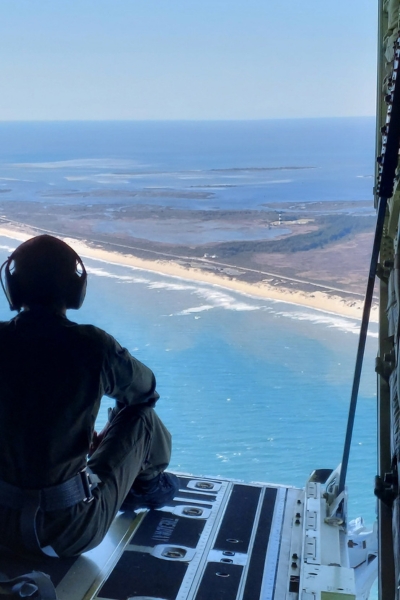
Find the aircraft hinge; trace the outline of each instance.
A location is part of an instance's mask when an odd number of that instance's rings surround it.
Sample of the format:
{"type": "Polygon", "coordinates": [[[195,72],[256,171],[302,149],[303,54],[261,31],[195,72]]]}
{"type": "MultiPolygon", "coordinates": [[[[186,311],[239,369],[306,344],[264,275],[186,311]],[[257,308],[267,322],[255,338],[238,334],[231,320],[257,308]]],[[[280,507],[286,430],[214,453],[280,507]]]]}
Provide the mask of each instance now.
{"type": "Polygon", "coordinates": [[[382,281],[387,284],[389,280],[390,271],[393,269],[394,265],[394,261],[392,260],[386,260],[382,263],[384,264],[379,263],[377,264],[376,269],[376,276],[382,281]]]}
{"type": "Polygon", "coordinates": [[[384,474],[383,478],[377,475],[375,478],[375,483],[374,494],[386,505],[390,508],[392,507],[394,501],[397,497],[399,493],[398,484],[397,472],[393,471],[384,474]]]}
{"type": "Polygon", "coordinates": [[[384,360],[381,359],[383,358],[377,357],[375,360],[375,372],[379,375],[385,380],[388,381],[391,374],[394,368],[395,364],[394,362],[386,360],[386,355],[384,360]]]}

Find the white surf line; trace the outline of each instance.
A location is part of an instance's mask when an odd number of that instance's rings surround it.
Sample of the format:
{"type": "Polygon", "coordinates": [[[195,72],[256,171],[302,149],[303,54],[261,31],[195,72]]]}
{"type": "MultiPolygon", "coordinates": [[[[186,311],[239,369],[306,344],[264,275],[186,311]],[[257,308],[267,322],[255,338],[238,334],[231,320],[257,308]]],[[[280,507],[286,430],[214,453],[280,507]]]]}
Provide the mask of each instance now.
{"type": "MultiPolygon", "coordinates": [[[[278,274],[259,270],[216,261],[211,261],[205,258],[192,257],[183,255],[178,255],[170,253],[157,251],[134,246],[130,246],[113,242],[109,242],[92,238],[85,237],[73,234],[72,239],[78,239],[87,243],[94,242],[104,246],[105,244],[122,248],[155,254],[162,257],[169,257],[181,260],[197,261],[213,265],[223,266],[240,270],[244,272],[251,272],[276,278],[281,280],[309,285],[316,287],[328,292],[334,291],[355,296],[364,299],[364,294],[316,283],[301,279],[293,278],[278,274]]],[[[29,227],[32,229],[59,236],[71,238],[70,234],[63,232],[59,232],[38,227],[11,220],[3,217],[0,222],[13,224],[18,226],[29,227]]]]}
{"type": "MultiPolygon", "coordinates": [[[[190,269],[187,270],[189,276],[186,276],[168,273],[156,269],[155,265],[150,268],[147,266],[137,266],[126,264],[113,260],[91,256],[81,252],[81,256],[109,265],[122,266],[136,270],[154,274],[164,277],[175,279],[186,282],[188,281],[209,287],[220,288],[225,291],[228,290],[233,293],[253,299],[274,303],[282,303],[330,315],[337,317],[360,321],[361,315],[348,315],[325,308],[314,306],[308,304],[285,298],[273,298],[266,296],[261,296],[253,292],[234,288],[228,285],[229,281],[224,285],[224,278],[220,275],[220,282],[198,280],[190,278],[190,269]]],[[[72,238],[62,233],[31,226],[13,221],[13,223],[30,229],[58,235],[63,238],[79,240],[83,242],[90,252],[91,247],[88,245],[86,237],[76,235],[72,238]]],[[[11,230],[6,234],[1,234],[12,239],[26,240],[30,236],[25,233],[21,236],[21,232],[14,232],[11,230]]],[[[103,245],[99,250],[113,254],[111,250],[106,250],[103,245]]],[[[9,223],[12,221],[0,217],[0,220],[9,223]]],[[[132,254],[132,258],[138,258],[138,260],[147,260],[136,257],[132,254]]],[[[250,286],[254,284],[247,284],[250,286]]]]}

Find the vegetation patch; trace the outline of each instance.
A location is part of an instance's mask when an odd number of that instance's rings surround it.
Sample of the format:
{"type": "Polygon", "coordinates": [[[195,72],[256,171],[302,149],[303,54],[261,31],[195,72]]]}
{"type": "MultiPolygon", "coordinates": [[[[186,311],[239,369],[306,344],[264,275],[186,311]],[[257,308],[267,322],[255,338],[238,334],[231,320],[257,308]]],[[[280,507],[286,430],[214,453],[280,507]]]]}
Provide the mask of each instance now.
{"type": "Polygon", "coordinates": [[[239,253],[258,252],[287,253],[292,252],[307,251],[325,247],[339,240],[364,232],[369,232],[373,230],[376,220],[374,216],[355,216],[339,214],[340,215],[326,215],[318,217],[315,221],[318,229],[307,233],[290,235],[277,239],[269,240],[234,242],[230,242],[215,244],[214,247],[220,257],[225,256],[225,257],[232,256],[239,253]]]}

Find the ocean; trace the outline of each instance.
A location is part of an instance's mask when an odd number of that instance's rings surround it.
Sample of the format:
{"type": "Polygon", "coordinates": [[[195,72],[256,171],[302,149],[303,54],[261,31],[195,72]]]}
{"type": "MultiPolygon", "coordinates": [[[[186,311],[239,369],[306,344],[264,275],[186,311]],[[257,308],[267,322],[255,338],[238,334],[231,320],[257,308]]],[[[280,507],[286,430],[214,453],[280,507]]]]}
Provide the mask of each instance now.
{"type": "MultiPolygon", "coordinates": [[[[341,461],[360,321],[281,302],[269,301],[233,292],[215,285],[208,285],[97,260],[85,259],[89,274],[88,294],[82,310],[68,313],[72,321],[93,323],[109,332],[155,372],[161,397],[156,408],[174,436],[171,469],[191,473],[302,486],[314,468],[335,468],[341,461]]],[[[374,161],[374,118],[283,121],[190,123],[0,123],[0,201],[18,200],[48,202],[82,202],[82,193],[100,189],[138,191],[132,202],[190,208],[255,208],[260,210],[275,203],[342,201],[371,202],[374,161]]],[[[374,365],[377,348],[377,326],[372,324],[368,338],[347,481],[350,519],[362,515],[369,526],[375,519],[374,478],[376,471],[376,379],[374,365]]],[[[4,260],[16,243],[4,236],[0,240],[0,260],[4,260]]],[[[11,316],[5,300],[0,300],[0,320],[11,316]]],[[[105,399],[97,426],[104,424],[109,400],[105,399]]],[[[104,203],[104,196],[94,195],[89,202],[104,203]]]]}
{"type": "Polygon", "coordinates": [[[175,208],[206,209],[263,209],[268,204],[318,201],[363,201],[371,199],[373,182],[375,122],[373,118],[320,119],[230,122],[112,122],[0,123],[0,199],[41,201],[47,203],[82,202],[82,194],[90,194],[90,203],[121,203],[121,194],[132,191],[136,194],[130,203],[170,206],[175,208]],[[92,194],[101,188],[102,194],[92,194]],[[107,190],[112,190],[113,194],[106,195],[107,190]]]}

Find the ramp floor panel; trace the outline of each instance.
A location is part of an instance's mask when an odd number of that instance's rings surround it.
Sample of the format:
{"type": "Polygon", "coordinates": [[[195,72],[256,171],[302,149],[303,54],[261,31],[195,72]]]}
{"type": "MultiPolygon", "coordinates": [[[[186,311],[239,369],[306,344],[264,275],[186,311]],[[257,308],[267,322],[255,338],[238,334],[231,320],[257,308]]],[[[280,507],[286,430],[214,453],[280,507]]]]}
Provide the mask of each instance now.
{"type": "Polygon", "coordinates": [[[286,506],[291,512],[293,503],[287,500],[294,492],[298,498],[299,490],[272,485],[248,484],[220,479],[204,479],[180,475],[180,488],[170,506],[157,510],[118,515],[105,539],[99,547],[75,559],[65,560],[48,558],[35,560],[0,554],[0,571],[11,577],[39,569],[49,575],[56,586],[59,600],[120,600],[149,598],[160,600],[223,600],[274,600],[277,577],[281,579],[279,589],[289,592],[290,576],[288,572],[290,544],[288,533],[293,516],[285,515],[285,536],[282,532],[286,506]]]}

